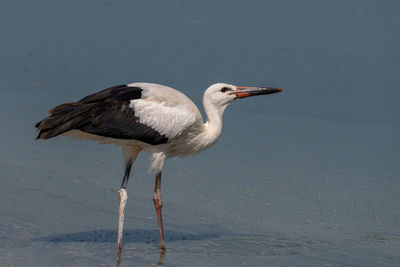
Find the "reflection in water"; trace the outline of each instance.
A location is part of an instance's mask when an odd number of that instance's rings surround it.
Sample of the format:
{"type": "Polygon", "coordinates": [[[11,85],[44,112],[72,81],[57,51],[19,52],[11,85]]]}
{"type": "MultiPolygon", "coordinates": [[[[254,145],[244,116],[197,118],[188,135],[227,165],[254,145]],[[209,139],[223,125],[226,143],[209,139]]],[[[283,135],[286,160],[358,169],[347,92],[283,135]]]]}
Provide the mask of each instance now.
{"type": "Polygon", "coordinates": [[[159,259],[157,266],[162,266],[163,264],[163,263],[165,252],[164,250],[160,250],[160,254],[159,259]]]}
{"type": "MultiPolygon", "coordinates": [[[[116,267],[120,267],[121,262],[121,258],[122,250],[117,248],[116,257],[116,267]]],[[[165,251],[161,250],[160,251],[159,257],[158,261],[157,266],[162,266],[163,264],[164,257],[165,253],[165,251]]]]}
{"type": "MultiPolygon", "coordinates": [[[[117,230],[102,229],[98,230],[52,235],[32,239],[32,241],[37,242],[67,243],[86,243],[84,242],[93,243],[115,243],[118,234],[117,230]]],[[[151,243],[158,248],[159,244],[158,230],[152,229],[153,230],[143,229],[127,229],[124,234],[124,241],[127,243],[151,243]]],[[[193,240],[209,240],[216,239],[229,233],[198,233],[194,234],[174,231],[166,231],[165,235],[167,242],[171,242],[184,240],[188,241],[193,240]]],[[[122,248],[121,250],[117,248],[116,255],[116,266],[118,267],[121,265],[122,257],[122,248]]],[[[161,251],[160,252],[157,266],[162,266],[164,258],[165,252],[161,251]]]]}
{"type": "Polygon", "coordinates": [[[116,267],[120,267],[121,259],[121,251],[122,253],[121,249],[118,249],[117,247],[116,258],[116,267]]]}

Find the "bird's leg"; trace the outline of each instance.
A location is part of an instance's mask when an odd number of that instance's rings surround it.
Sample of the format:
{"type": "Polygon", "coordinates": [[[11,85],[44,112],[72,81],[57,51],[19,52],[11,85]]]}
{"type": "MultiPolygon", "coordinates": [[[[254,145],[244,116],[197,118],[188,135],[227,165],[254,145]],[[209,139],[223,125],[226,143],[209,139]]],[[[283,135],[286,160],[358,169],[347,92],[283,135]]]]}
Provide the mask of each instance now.
{"type": "Polygon", "coordinates": [[[126,189],[127,187],[130,173],[132,164],[132,162],[128,162],[126,167],[124,177],[122,182],[121,187],[122,188],[126,189]]]}
{"type": "Polygon", "coordinates": [[[124,220],[124,211],[127,201],[127,192],[126,190],[129,178],[130,171],[131,169],[132,163],[133,162],[129,161],[126,166],[124,177],[122,182],[121,187],[118,192],[119,208],[118,232],[118,234],[117,253],[118,251],[119,254],[122,248],[123,226],[124,220]]]}
{"type": "Polygon", "coordinates": [[[161,186],[161,171],[160,171],[156,174],[154,191],[153,200],[157,215],[159,232],[160,236],[160,248],[162,255],[165,251],[165,247],[164,234],[163,228],[162,211],[162,207],[161,186]]]}
{"type": "Polygon", "coordinates": [[[124,210],[126,205],[127,199],[127,193],[125,188],[120,188],[119,192],[118,190],[119,209],[118,231],[118,239],[117,250],[118,252],[121,251],[122,247],[123,226],[124,222],[124,210]]]}

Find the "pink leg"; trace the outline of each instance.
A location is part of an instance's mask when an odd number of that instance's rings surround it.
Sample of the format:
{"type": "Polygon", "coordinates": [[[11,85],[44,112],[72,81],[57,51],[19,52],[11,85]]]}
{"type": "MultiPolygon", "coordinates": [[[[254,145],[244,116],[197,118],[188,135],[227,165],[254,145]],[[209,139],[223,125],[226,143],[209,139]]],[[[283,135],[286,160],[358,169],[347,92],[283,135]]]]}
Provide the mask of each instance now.
{"type": "Polygon", "coordinates": [[[119,209],[118,230],[118,235],[117,252],[121,252],[122,246],[123,231],[124,217],[125,206],[126,206],[128,196],[127,195],[127,190],[126,190],[128,182],[132,164],[133,160],[131,160],[127,162],[126,168],[124,176],[120,190],[118,192],[119,209]]]}
{"type": "Polygon", "coordinates": [[[118,237],[117,252],[120,252],[122,248],[123,227],[124,221],[124,213],[125,207],[127,200],[127,193],[125,188],[121,188],[118,192],[119,207],[119,211],[118,230],[118,237]]]}
{"type": "Polygon", "coordinates": [[[153,200],[157,215],[159,232],[160,236],[160,249],[162,253],[165,252],[165,245],[163,228],[162,209],[161,187],[161,171],[156,174],[154,191],[153,200]]]}

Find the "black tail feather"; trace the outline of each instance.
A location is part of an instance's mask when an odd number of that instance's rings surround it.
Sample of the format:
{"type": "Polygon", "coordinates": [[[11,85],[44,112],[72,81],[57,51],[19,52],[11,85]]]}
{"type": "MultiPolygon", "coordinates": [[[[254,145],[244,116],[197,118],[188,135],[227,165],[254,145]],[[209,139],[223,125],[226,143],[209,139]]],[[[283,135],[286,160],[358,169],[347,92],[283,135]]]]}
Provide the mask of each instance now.
{"type": "Polygon", "coordinates": [[[89,112],[93,106],[92,104],[71,103],[67,103],[55,107],[49,111],[51,115],[46,118],[35,124],[35,126],[39,132],[36,139],[48,139],[56,136],[66,132],[70,130],[76,129],[88,122],[89,118],[89,112]]]}

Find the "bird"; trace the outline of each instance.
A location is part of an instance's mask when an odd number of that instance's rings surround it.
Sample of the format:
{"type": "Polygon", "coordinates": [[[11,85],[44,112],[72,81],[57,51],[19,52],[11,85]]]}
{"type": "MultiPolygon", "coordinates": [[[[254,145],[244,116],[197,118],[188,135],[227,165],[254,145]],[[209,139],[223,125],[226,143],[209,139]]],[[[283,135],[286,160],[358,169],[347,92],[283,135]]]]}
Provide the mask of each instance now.
{"type": "Polygon", "coordinates": [[[125,170],[121,185],[118,191],[119,212],[118,217],[118,229],[117,252],[122,250],[124,217],[127,200],[127,188],[132,165],[140,152],[144,151],[150,154],[152,161],[150,169],[155,173],[155,182],[153,200],[157,216],[160,244],[160,252],[165,252],[165,246],[162,211],[161,180],[161,171],[166,158],[181,157],[199,152],[213,145],[221,135],[223,114],[227,106],[236,100],[252,96],[271,94],[284,91],[280,88],[249,86],[237,86],[225,83],[216,83],[206,89],[203,96],[203,105],[207,118],[205,123],[197,106],[182,92],[167,86],[151,83],[139,82],[114,86],[89,95],[76,102],[66,103],[56,106],[49,111],[49,116],[38,122],[35,126],[38,131],[37,139],[48,139],[60,135],[96,141],[102,144],[112,144],[122,147],[122,154],[125,165],[125,170]]]}

